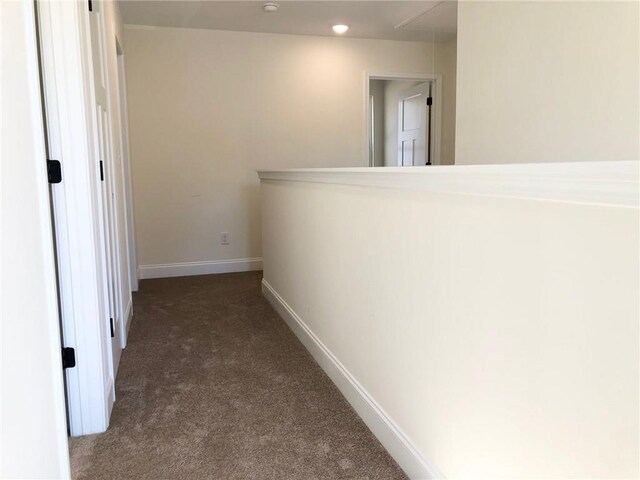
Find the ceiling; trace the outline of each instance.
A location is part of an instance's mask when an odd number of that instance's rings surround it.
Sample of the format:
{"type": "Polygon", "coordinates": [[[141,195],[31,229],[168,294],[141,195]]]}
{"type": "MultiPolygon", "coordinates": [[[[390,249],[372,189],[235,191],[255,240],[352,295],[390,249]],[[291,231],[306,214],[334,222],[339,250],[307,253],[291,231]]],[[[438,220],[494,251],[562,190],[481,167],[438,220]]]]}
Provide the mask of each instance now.
{"type": "Polygon", "coordinates": [[[350,26],[347,37],[409,41],[445,41],[455,38],[457,23],[457,4],[456,0],[392,1],[275,1],[280,6],[277,13],[265,13],[262,8],[263,1],[126,0],[120,0],[119,4],[124,24],[241,31],[328,36],[335,36],[330,26],[341,22],[350,26]]]}

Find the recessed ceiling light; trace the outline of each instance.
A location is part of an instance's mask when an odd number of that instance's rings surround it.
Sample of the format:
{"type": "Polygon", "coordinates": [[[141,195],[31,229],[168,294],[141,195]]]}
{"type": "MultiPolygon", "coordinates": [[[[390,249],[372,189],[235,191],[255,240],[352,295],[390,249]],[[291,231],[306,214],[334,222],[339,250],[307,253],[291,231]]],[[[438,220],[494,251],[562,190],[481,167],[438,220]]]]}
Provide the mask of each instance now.
{"type": "Polygon", "coordinates": [[[349,25],[339,24],[338,25],[334,25],[332,28],[335,33],[339,34],[343,34],[349,29],[349,25]]]}
{"type": "Polygon", "coordinates": [[[273,2],[267,2],[263,4],[263,10],[268,13],[273,13],[278,11],[278,4],[277,4],[273,2]]]}

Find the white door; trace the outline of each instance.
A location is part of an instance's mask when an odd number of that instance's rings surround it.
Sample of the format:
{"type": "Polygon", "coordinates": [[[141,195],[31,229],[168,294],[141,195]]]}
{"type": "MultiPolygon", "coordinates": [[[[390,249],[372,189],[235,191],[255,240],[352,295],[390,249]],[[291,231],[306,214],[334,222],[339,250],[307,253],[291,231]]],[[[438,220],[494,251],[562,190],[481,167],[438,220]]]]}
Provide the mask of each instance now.
{"type": "Polygon", "coordinates": [[[95,31],[101,27],[94,17],[87,15],[87,2],[53,2],[44,0],[36,2],[40,47],[41,71],[48,150],[51,159],[59,160],[62,168],[61,179],[52,185],[51,191],[54,222],[63,346],[76,353],[76,366],[69,361],[65,370],[69,431],[74,436],[106,431],[115,395],[115,375],[113,357],[121,351],[113,349],[109,318],[117,300],[112,269],[107,277],[107,267],[114,264],[111,254],[112,242],[107,190],[100,178],[99,159],[111,160],[105,144],[110,134],[104,116],[109,114],[104,87],[102,72],[98,72],[94,83],[90,54],[98,58],[103,57],[99,47],[92,50],[89,40],[90,19],[95,31]],[[101,106],[97,115],[95,105],[101,106]],[[94,91],[99,95],[96,102],[94,91]]]}
{"type": "Polygon", "coordinates": [[[121,342],[122,303],[119,272],[120,272],[118,245],[114,165],[114,153],[112,149],[111,113],[106,85],[106,51],[103,6],[101,1],[93,0],[91,4],[90,19],[91,41],[95,94],[95,107],[98,135],[99,169],[102,187],[102,219],[104,235],[104,260],[106,264],[107,279],[105,291],[105,300],[109,309],[109,317],[106,321],[112,341],[113,361],[113,377],[115,377],[118,367],[122,349],[121,342]]]}
{"type": "Polygon", "coordinates": [[[425,82],[400,92],[398,107],[398,166],[413,166],[426,165],[431,156],[430,151],[431,146],[429,141],[430,129],[430,123],[428,103],[430,99],[430,82],[425,82]]]}

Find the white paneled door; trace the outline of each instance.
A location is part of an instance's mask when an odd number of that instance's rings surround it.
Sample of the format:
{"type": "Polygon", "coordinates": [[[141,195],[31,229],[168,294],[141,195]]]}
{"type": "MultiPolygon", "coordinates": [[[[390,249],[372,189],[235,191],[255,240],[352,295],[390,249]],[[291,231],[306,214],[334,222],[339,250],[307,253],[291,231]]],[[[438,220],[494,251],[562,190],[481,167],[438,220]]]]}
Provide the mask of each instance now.
{"type": "Polygon", "coordinates": [[[431,143],[429,138],[431,127],[429,102],[431,102],[431,87],[430,82],[424,82],[405,90],[400,93],[398,104],[398,166],[417,166],[430,164],[431,156],[431,143]]]}
{"type": "Polygon", "coordinates": [[[111,124],[111,114],[107,88],[105,22],[102,2],[94,0],[91,4],[90,17],[91,43],[93,66],[93,76],[95,91],[95,106],[97,129],[97,134],[102,200],[102,219],[104,246],[104,259],[106,266],[106,277],[105,300],[108,307],[109,317],[106,321],[111,339],[113,358],[113,377],[115,378],[122,350],[121,333],[121,327],[123,307],[122,291],[120,283],[120,274],[117,212],[116,181],[114,166],[114,157],[111,124]]]}
{"type": "Polygon", "coordinates": [[[62,364],[65,374],[69,434],[75,436],[102,432],[107,429],[111,410],[115,397],[115,373],[121,350],[117,325],[121,320],[117,270],[117,226],[113,213],[116,199],[113,194],[110,112],[105,85],[104,58],[104,22],[101,2],[61,2],[37,1],[36,5],[46,128],[47,151],[49,159],[58,161],[62,171],[55,180],[50,177],[62,336],[61,340],[65,353],[62,364]],[[89,4],[98,10],[89,12],[89,4]]]}

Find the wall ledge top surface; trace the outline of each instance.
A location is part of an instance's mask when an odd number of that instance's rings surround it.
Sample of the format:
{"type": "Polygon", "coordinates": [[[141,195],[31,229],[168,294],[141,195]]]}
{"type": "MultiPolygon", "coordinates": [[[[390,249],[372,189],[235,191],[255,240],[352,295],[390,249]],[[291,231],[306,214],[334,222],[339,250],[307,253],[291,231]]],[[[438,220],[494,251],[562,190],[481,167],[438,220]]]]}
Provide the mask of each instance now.
{"type": "Polygon", "coordinates": [[[433,166],[426,167],[322,168],[275,170],[258,170],[261,182],[303,182],[419,190],[435,192],[520,198],[636,208],[640,208],[640,160],[623,161],[474,165],[433,166]]]}

